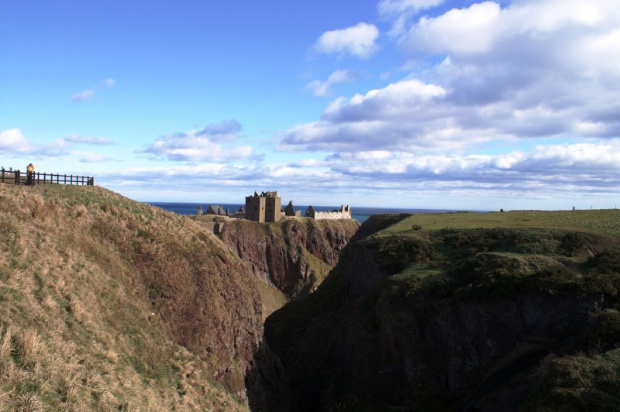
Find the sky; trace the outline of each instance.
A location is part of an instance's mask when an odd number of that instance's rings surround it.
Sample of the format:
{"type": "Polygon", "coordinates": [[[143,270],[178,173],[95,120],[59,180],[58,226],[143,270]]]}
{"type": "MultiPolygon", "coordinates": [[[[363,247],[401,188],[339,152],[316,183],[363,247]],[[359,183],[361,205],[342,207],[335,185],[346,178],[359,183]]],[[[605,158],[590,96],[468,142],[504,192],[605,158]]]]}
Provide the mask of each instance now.
{"type": "Polygon", "coordinates": [[[0,167],[24,170],[31,161],[39,172],[94,176],[96,184],[142,202],[240,203],[255,191],[277,191],[285,204],[292,199],[296,205],[414,208],[462,210],[545,210],[614,208],[620,205],[620,8],[617,0],[526,0],[502,1],[388,0],[291,1],[127,0],[0,0],[0,167]]]}

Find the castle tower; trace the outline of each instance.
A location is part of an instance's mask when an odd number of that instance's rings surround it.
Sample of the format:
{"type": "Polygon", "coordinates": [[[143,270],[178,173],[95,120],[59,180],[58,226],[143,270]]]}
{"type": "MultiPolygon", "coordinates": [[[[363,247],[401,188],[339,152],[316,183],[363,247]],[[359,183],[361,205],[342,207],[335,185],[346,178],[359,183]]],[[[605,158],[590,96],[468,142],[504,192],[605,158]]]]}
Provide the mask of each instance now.
{"type": "Polygon", "coordinates": [[[277,196],[277,191],[273,192],[262,192],[260,196],[255,192],[253,196],[246,197],[246,206],[245,219],[260,222],[278,222],[282,216],[281,207],[281,198],[277,196]]]}
{"type": "Polygon", "coordinates": [[[266,198],[260,196],[255,192],[253,196],[246,197],[245,215],[245,219],[260,222],[265,222],[265,208],[266,198]]]}
{"type": "Polygon", "coordinates": [[[281,198],[277,196],[277,192],[266,192],[266,199],[265,222],[276,222],[280,220],[282,213],[281,198]]]}

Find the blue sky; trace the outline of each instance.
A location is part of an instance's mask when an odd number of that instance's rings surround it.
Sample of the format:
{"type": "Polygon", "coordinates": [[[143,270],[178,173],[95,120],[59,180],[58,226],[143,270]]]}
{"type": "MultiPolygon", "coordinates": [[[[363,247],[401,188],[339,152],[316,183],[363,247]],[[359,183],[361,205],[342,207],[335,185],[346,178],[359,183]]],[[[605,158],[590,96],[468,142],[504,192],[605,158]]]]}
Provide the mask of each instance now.
{"type": "Polygon", "coordinates": [[[24,169],[32,161],[40,172],[92,175],[98,184],[136,200],[211,203],[240,203],[254,191],[278,190],[284,201],[299,204],[483,210],[612,208],[620,204],[620,16],[617,0],[567,0],[471,1],[409,0],[289,2],[207,1],[32,0],[16,2],[0,1],[0,166],[24,169]]]}

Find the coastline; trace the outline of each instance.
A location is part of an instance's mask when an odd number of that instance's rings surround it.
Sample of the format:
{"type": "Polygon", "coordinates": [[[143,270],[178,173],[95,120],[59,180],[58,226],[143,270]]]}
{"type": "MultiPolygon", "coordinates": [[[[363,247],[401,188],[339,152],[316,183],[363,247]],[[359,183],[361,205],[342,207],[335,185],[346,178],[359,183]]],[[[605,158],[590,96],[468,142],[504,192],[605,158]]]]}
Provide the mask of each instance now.
{"type": "MultiPolygon", "coordinates": [[[[215,206],[222,206],[224,210],[229,209],[231,213],[238,211],[240,207],[245,206],[241,204],[189,203],[175,202],[145,202],[145,203],[182,215],[196,215],[201,206],[204,212],[211,204],[215,206]]],[[[374,214],[399,213],[443,213],[456,212],[459,210],[433,209],[399,208],[356,207],[351,205],[352,214],[352,218],[357,220],[362,223],[374,214]]],[[[316,211],[329,211],[339,206],[312,206],[316,211]]],[[[301,214],[303,217],[308,206],[304,205],[295,207],[296,210],[301,209],[301,214]]]]}

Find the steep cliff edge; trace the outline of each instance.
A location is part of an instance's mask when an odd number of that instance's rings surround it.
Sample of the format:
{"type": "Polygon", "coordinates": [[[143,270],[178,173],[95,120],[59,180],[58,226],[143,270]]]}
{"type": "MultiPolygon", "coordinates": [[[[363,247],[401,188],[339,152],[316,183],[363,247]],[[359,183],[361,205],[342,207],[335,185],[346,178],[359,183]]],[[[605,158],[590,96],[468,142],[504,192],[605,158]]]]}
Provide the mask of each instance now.
{"type": "Polygon", "coordinates": [[[598,212],[524,212],[504,214],[464,214],[413,216],[377,216],[364,223],[341,257],[340,262],[315,293],[288,305],[271,315],[265,323],[266,343],[282,362],[288,394],[286,408],[302,411],[335,410],[429,411],[436,410],[498,411],[559,409],[566,410],[617,410],[620,406],[618,379],[620,375],[620,356],[615,348],[620,344],[620,260],[618,230],[620,214],[614,210],[598,212]]]}
{"type": "Polygon", "coordinates": [[[341,252],[359,227],[359,223],[352,219],[331,221],[306,218],[292,218],[273,223],[261,223],[245,220],[237,220],[226,224],[219,235],[222,241],[245,262],[250,272],[258,279],[277,288],[289,297],[295,297],[312,292],[324,279],[333,266],[337,263],[341,252]]]}
{"type": "Polygon", "coordinates": [[[54,185],[30,187],[0,185],[0,400],[1,410],[247,410],[245,376],[262,339],[261,301],[256,280],[249,276],[245,264],[214,236],[189,219],[126,198],[101,188],[54,185]]]}

